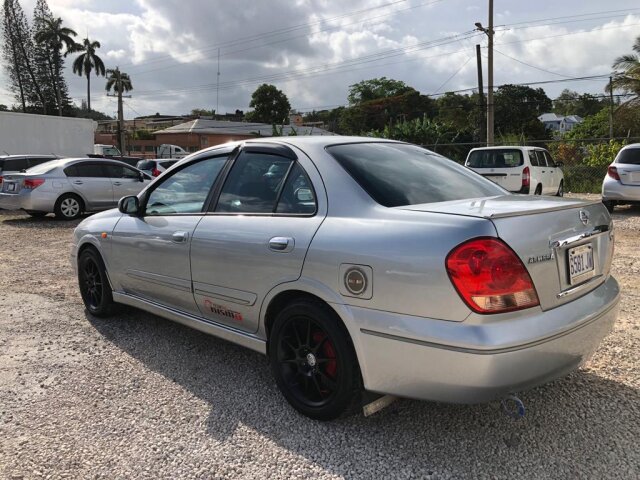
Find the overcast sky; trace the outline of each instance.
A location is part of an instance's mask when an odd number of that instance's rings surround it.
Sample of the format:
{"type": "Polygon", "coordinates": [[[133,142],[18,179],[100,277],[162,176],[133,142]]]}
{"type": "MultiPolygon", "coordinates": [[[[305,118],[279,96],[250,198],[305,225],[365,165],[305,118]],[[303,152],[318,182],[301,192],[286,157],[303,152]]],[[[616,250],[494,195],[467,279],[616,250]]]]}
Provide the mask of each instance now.
{"type": "MultiPolygon", "coordinates": [[[[487,0],[213,0],[48,0],[52,12],[78,33],[78,42],[87,35],[103,44],[98,52],[109,69],[117,65],[131,76],[134,88],[125,104],[125,118],[154,113],[185,114],[196,108],[216,109],[217,57],[220,48],[219,112],[247,111],[252,91],[261,83],[272,83],[285,92],[292,106],[303,111],[345,104],[349,85],[364,79],[382,76],[402,80],[427,95],[477,86],[475,43],[486,46],[486,35],[473,31],[475,22],[487,23],[487,0]]],[[[630,52],[635,38],[640,35],[640,3],[636,0],[537,0],[495,0],[496,47],[495,62],[495,84],[533,82],[609,74],[614,57],[630,52]]],[[[602,95],[604,80],[587,80],[542,85],[552,99],[565,88],[602,95]]],[[[114,99],[104,96],[104,79],[92,78],[92,107],[114,116],[116,108],[114,99]]],[[[86,81],[72,74],[68,59],[66,74],[71,96],[78,105],[86,95],[86,81]]],[[[6,74],[0,67],[0,103],[16,103],[7,89],[6,74]]],[[[36,0],[20,0],[30,17],[36,0]]],[[[486,87],[486,51],[484,47],[485,79],[486,87]]]]}

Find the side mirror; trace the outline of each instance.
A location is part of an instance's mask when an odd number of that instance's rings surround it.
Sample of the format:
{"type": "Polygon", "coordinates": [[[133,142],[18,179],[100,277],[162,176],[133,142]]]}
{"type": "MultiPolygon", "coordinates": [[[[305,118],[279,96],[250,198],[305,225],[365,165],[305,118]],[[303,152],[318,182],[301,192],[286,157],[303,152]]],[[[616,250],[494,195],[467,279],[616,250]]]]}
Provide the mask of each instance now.
{"type": "Polygon", "coordinates": [[[140,206],[138,196],[125,196],[119,200],[118,204],[118,208],[121,213],[130,215],[134,215],[139,213],[140,206]]]}
{"type": "Polygon", "coordinates": [[[555,162],[555,166],[559,168],[560,168],[564,167],[564,163],[562,162],[555,162]]]}
{"type": "Polygon", "coordinates": [[[298,202],[310,202],[314,200],[313,191],[309,188],[298,188],[294,193],[295,197],[298,202]]]}
{"type": "Polygon", "coordinates": [[[144,182],[145,178],[145,176],[143,172],[139,172],[138,178],[140,182],[144,182]]]}

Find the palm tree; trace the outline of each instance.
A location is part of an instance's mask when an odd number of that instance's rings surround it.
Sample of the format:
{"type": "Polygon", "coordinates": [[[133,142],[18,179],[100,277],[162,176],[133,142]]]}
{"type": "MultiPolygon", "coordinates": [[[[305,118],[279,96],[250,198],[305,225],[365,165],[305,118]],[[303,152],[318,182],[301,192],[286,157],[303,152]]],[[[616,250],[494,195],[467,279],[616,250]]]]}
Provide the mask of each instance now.
{"type": "Polygon", "coordinates": [[[47,60],[52,80],[57,102],[59,115],[62,116],[62,105],[60,89],[60,68],[62,64],[62,49],[66,49],[65,55],[74,49],[76,44],[73,39],[77,34],[74,30],[62,26],[63,19],[59,18],[49,18],[45,19],[43,28],[35,33],[35,40],[40,44],[45,45],[50,54],[47,60]]]}
{"type": "Polygon", "coordinates": [[[616,71],[613,77],[611,85],[606,87],[609,92],[611,88],[624,91],[635,96],[625,103],[634,103],[640,101],[640,36],[636,38],[633,48],[634,54],[627,54],[617,58],[614,62],[613,67],[616,71]]]}
{"type": "Polygon", "coordinates": [[[105,67],[103,61],[96,54],[96,49],[102,47],[98,41],[90,41],[89,38],[85,38],[82,44],[77,44],[73,51],[76,52],[84,52],[77,57],[73,64],[73,72],[81,76],[86,76],[87,80],[87,107],[89,112],[91,110],[90,97],[90,75],[95,67],[96,76],[105,76],[105,67]]]}
{"type": "Polygon", "coordinates": [[[133,89],[131,80],[128,74],[123,72],[120,72],[118,68],[114,69],[109,69],[105,72],[110,76],[107,78],[106,88],[107,93],[113,89],[114,93],[118,93],[119,89],[118,84],[118,75],[120,78],[120,84],[122,88],[122,93],[127,92],[133,89]]]}

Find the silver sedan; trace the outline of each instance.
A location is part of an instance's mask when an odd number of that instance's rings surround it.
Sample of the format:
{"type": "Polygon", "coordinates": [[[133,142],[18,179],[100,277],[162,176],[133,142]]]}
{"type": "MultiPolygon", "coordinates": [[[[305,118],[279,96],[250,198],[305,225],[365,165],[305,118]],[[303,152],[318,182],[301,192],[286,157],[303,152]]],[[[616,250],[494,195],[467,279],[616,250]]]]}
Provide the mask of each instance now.
{"type": "Polygon", "coordinates": [[[610,217],[602,203],[557,198],[517,196],[446,158],[412,145],[390,141],[344,137],[292,137],[228,144],[195,153],[169,169],[139,195],[122,198],[118,208],[85,219],[75,230],[71,255],[86,309],[95,316],[113,315],[117,304],[134,306],[268,355],[277,386],[293,407],[311,418],[328,420],[350,412],[361,403],[363,391],[437,401],[470,403],[490,401],[567,374],[586,361],[611,329],[618,312],[619,287],[610,273],[614,233],[610,217]]]}
{"type": "Polygon", "coordinates": [[[30,215],[38,217],[53,212],[58,218],[69,220],[77,218],[84,212],[91,212],[113,208],[121,197],[138,194],[151,181],[151,177],[138,170],[119,161],[75,158],[50,161],[29,169],[22,173],[13,173],[0,177],[0,208],[11,210],[23,210],[30,215]]]}
{"type": "Polygon", "coordinates": [[[602,186],[602,201],[611,213],[615,206],[627,204],[640,205],[640,143],[624,146],[609,167],[602,186]]]}

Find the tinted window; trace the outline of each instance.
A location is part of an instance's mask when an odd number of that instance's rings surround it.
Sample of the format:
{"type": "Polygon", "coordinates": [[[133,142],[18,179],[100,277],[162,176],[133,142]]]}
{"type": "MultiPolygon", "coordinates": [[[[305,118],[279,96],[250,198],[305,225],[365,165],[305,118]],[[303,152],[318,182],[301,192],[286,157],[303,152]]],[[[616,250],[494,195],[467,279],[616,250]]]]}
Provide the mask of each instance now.
{"type": "Polygon", "coordinates": [[[145,160],[143,161],[139,161],[136,166],[138,169],[143,170],[153,170],[156,166],[156,162],[152,160],[145,160]]]}
{"type": "Polygon", "coordinates": [[[313,214],[316,210],[316,203],[315,194],[311,183],[307,175],[300,165],[296,163],[292,168],[282,190],[276,211],[277,213],[294,214],[313,214]]]}
{"type": "Polygon", "coordinates": [[[171,166],[177,162],[175,161],[164,161],[160,162],[160,165],[166,169],[167,169],[171,166]]]}
{"type": "Polygon", "coordinates": [[[331,146],[326,149],[378,204],[389,207],[501,195],[507,194],[505,190],[464,167],[452,161],[421,148],[409,145],[385,143],[369,143],[331,146]]]}
{"type": "Polygon", "coordinates": [[[544,155],[543,151],[539,150],[536,150],[535,152],[538,162],[539,166],[543,167],[547,166],[546,160],[544,155]]]}
{"type": "Polygon", "coordinates": [[[28,161],[25,159],[5,159],[3,169],[5,171],[14,171],[18,172],[21,170],[28,168],[28,161]]]}
{"type": "Polygon", "coordinates": [[[103,166],[106,170],[108,177],[113,178],[131,178],[135,179],[139,178],[139,174],[137,171],[127,167],[118,165],[107,164],[103,166]]]}
{"type": "Polygon", "coordinates": [[[520,150],[510,149],[493,149],[489,150],[477,150],[470,153],[469,158],[466,165],[471,168],[505,168],[521,166],[523,163],[523,158],[520,150]]]}
{"type": "Polygon", "coordinates": [[[98,178],[99,177],[106,177],[106,173],[103,169],[103,165],[92,163],[82,163],[74,165],[76,168],[74,174],[70,175],[67,172],[67,176],[88,177],[98,178]]]}
{"type": "Polygon", "coordinates": [[[533,150],[529,150],[531,151],[528,151],[529,156],[531,165],[534,166],[540,166],[538,159],[538,158],[533,150]]]}
{"type": "Polygon", "coordinates": [[[214,183],[227,160],[228,156],[220,156],[192,163],[174,173],[169,177],[163,180],[150,194],[147,202],[146,215],[162,215],[178,213],[200,213],[214,183]]]}
{"type": "Polygon", "coordinates": [[[284,180],[292,161],[281,156],[258,153],[252,153],[244,152],[238,157],[233,166],[221,192],[216,209],[219,212],[248,213],[270,213],[274,212],[279,193],[283,186],[284,180]]]}
{"type": "Polygon", "coordinates": [[[630,148],[621,151],[616,159],[616,163],[625,164],[629,164],[640,165],[640,148],[630,148]]]}
{"type": "Polygon", "coordinates": [[[54,159],[52,158],[30,158],[28,163],[30,168],[50,161],[54,159]]]}

